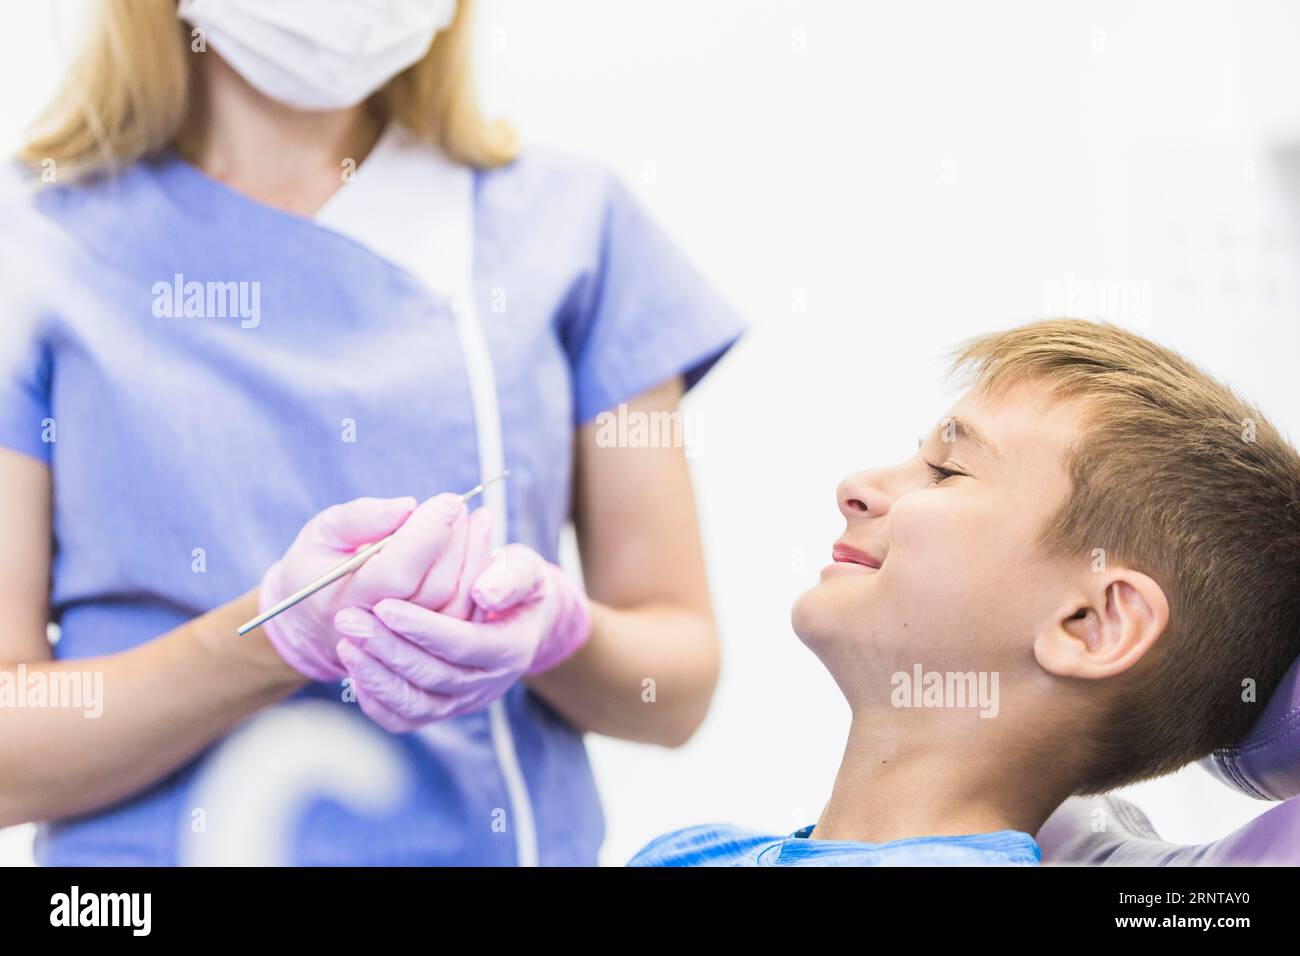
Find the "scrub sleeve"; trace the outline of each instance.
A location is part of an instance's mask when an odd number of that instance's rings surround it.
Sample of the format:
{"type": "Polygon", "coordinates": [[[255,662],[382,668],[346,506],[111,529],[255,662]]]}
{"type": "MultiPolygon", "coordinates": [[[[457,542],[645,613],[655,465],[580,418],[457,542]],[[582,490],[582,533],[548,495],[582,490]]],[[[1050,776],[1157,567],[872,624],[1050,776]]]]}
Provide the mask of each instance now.
{"type": "Polygon", "coordinates": [[[575,424],[581,425],[681,373],[688,389],[701,379],[741,335],[745,325],[682,255],[656,222],[645,212],[622,183],[610,177],[599,263],[574,313],[562,326],[561,337],[573,368],[575,424]]]}
{"type": "MultiPolygon", "coordinates": [[[[50,399],[50,356],[33,323],[20,321],[23,317],[21,304],[12,302],[12,286],[4,307],[6,313],[0,320],[0,445],[29,456],[48,465],[51,459],[51,442],[57,438],[57,431],[51,418],[50,399]]],[[[13,278],[6,272],[0,274],[0,281],[13,278]]]]}

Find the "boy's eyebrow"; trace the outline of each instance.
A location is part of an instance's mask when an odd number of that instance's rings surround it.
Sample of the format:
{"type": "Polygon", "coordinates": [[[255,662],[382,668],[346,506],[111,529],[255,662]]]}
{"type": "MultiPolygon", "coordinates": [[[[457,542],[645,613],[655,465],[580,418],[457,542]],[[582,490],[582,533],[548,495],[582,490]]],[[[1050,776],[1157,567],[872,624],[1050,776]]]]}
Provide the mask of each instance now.
{"type": "Polygon", "coordinates": [[[993,442],[984,436],[972,423],[954,416],[950,416],[941,421],[937,429],[940,434],[940,440],[950,444],[958,439],[963,439],[975,445],[993,457],[1000,457],[996,447],[993,442]]]}

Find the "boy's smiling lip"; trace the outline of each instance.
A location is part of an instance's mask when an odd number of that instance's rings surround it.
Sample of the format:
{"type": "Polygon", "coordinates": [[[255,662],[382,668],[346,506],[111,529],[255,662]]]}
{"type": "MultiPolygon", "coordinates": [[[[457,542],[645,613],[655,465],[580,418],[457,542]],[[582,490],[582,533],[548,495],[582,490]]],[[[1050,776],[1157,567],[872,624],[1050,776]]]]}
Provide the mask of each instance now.
{"type": "Polygon", "coordinates": [[[882,562],[865,551],[840,541],[834,544],[832,550],[832,559],[835,565],[854,565],[873,570],[879,569],[882,562]]]}

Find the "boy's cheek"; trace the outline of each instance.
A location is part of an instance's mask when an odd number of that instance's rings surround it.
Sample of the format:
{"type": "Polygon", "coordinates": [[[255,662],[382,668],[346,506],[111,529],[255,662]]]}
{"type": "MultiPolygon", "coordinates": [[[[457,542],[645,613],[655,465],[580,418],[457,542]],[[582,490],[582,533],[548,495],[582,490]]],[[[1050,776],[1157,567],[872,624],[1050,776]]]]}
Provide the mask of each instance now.
{"type": "Polygon", "coordinates": [[[905,541],[920,545],[932,544],[937,541],[943,528],[952,526],[957,515],[951,499],[945,500],[945,493],[927,490],[904,494],[895,500],[888,513],[889,543],[905,541]]]}
{"type": "Polygon", "coordinates": [[[882,571],[888,571],[891,579],[898,588],[929,582],[932,588],[947,588],[956,583],[955,577],[963,566],[970,561],[969,535],[952,513],[935,500],[938,495],[914,495],[898,500],[890,516],[890,534],[882,571]]]}
{"type": "Polygon", "coordinates": [[[985,502],[977,500],[958,501],[959,491],[909,495],[897,501],[890,514],[890,539],[885,562],[897,577],[921,575],[948,590],[968,582],[989,581],[1017,563],[1018,549],[1012,545],[1013,531],[1005,517],[988,508],[985,502]]]}
{"type": "Polygon", "coordinates": [[[997,526],[919,508],[899,515],[890,548],[881,571],[879,600],[901,621],[907,621],[922,634],[943,633],[965,629],[996,615],[998,602],[1006,599],[1018,563],[1007,560],[1005,535],[997,526]]]}

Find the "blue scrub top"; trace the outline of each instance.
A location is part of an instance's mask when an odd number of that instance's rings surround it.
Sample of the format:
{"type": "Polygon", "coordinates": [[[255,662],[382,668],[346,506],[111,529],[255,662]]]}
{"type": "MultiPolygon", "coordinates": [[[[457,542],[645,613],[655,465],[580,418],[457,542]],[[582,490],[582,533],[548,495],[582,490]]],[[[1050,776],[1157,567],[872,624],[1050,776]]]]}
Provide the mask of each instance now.
{"type": "MultiPolygon", "coordinates": [[[[55,186],[6,201],[0,345],[0,443],[49,464],[54,484],[52,614],[62,631],[54,652],[60,660],[112,654],[143,643],[254,587],[308,519],[330,504],[362,496],[427,496],[478,482],[475,424],[466,372],[448,304],[403,269],[347,236],[241,196],[170,153],[88,184],[55,186]],[[258,313],[171,317],[158,289],[177,277],[202,283],[257,282],[258,313]]],[[[473,291],[495,369],[507,467],[509,536],[555,561],[561,527],[569,517],[574,427],[680,373],[692,385],[736,339],[742,326],[611,174],[599,165],[549,150],[528,149],[510,166],[474,173],[473,291]]],[[[515,864],[507,788],[491,746],[488,714],[471,714],[401,737],[381,731],[333,684],[313,684],[144,792],[101,812],[40,827],[37,861],[49,865],[156,864],[249,858],[289,864],[515,864]]],[[[593,864],[603,836],[602,814],[581,736],[522,683],[507,695],[506,709],[535,821],[540,864],[593,864]]]]}

